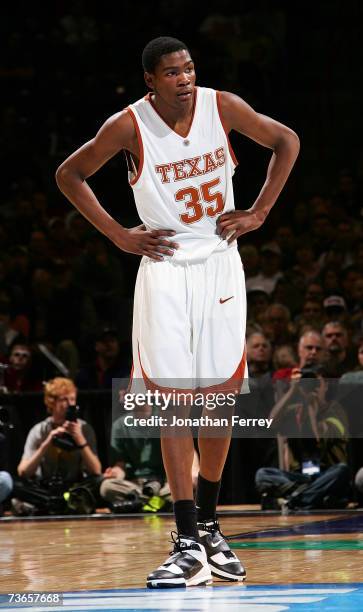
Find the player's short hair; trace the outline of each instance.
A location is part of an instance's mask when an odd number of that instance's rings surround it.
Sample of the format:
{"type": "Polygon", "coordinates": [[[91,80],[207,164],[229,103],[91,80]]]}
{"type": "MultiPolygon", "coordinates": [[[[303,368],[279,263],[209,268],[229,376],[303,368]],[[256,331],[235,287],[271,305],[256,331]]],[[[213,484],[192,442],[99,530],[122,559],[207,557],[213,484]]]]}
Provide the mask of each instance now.
{"type": "Polygon", "coordinates": [[[166,36],[161,36],[150,41],[145,47],[142,53],[142,64],[145,72],[153,73],[163,55],[183,50],[189,51],[188,47],[181,41],[175,38],[166,36]]]}

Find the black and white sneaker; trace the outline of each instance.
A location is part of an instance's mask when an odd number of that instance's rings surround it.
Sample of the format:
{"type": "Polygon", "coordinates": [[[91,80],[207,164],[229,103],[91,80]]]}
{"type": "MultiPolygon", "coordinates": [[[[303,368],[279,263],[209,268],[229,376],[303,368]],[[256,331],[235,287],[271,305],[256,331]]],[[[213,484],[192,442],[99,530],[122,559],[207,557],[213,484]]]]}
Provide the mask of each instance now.
{"type": "Polygon", "coordinates": [[[177,534],[172,532],[172,541],[174,548],[169,557],[164,563],[147,577],[147,588],[170,588],[203,585],[207,585],[212,583],[212,578],[204,546],[197,542],[192,538],[177,534]],[[176,540],[173,536],[174,533],[177,537],[176,540]]]}
{"type": "Polygon", "coordinates": [[[208,561],[212,575],[225,580],[234,581],[244,581],[246,577],[246,571],[237,556],[231,550],[220,530],[219,524],[217,520],[212,520],[204,522],[198,522],[198,529],[200,541],[203,545],[206,551],[208,561]]]}

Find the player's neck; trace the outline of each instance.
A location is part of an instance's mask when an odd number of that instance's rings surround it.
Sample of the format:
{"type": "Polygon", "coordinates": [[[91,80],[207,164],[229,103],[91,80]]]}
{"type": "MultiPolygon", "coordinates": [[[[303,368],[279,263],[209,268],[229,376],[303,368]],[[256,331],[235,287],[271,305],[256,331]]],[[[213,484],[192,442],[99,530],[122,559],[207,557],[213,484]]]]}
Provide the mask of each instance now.
{"type": "Polygon", "coordinates": [[[193,116],[195,101],[196,91],[194,88],[193,95],[189,101],[182,106],[176,107],[173,106],[167,102],[160,96],[156,93],[151,93],[150,98],[151,102],[155,109],[165,122],[173,128],[178,124],[191,122],[193,116]]]}

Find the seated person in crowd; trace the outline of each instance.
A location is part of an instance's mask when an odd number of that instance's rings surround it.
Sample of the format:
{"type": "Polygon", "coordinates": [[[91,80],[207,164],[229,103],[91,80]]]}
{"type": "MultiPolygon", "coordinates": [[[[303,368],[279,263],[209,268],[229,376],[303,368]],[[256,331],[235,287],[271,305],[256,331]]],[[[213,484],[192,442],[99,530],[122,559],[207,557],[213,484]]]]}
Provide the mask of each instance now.
{"type": "Polygon", "coordinates": [[[331,320],[325,324],[322,331],[323,345],[325,352],[324,364],[331,378],[338,378],[354,367],[354,359],[349,351],[349,340],[347,328],[339,321],[335,321],[331,320]]]}
{"type": "Polygon", "coordinates": [[[269,339],[274,347],[284,344],[289,344],[293,342],[294,332],[291,320],[290,310],[284,304],[276,303],[271,303],[265,311],[265,315],[263,323],[263,330],[265,334],[269,339]]]}
{"type": "Polygon", "coordinates": [[[8,366],[4,373],[4,386],[7,391],[11,393],[17,392],[38,391],[42,390],[42,383],[33,366],[32,351],[31,347],[25,342],[19,341],[15,341],[11,348],[8,362],[8,366]]]}
{"type": "Polygon", "coordinates": [[[277,370],[291,368],[296,365],[297,359],[294,350],[292,346],[288,344],[284,345],[281,345],[276,348],[273,353],[273,359],[272,357],[273,366],[274,370],[277,370]]]}
{"type": "MultiPolygon", "coordinates": [[[[158,431],[141,426],[125,425],[125,418],[130,417],[130,413],[125,413],[116,419],[112,425],[111,438],[111,448],[114,461],[112,467],[108,467],[103,474],[104,478],[100,488],[101,497],[107,501],[112,511],[117,512],[136,512],[141,510],[156,511],[160,509],[166,510],[172,504],[169,486],[167,482],[161,454],[160,437],[157,437],[158,431]]],[[[196,487],[199,470],[199,459],[195,450],[194,460],[192,468],[193,486],[196,487]]],[[[137,411],[137,416],[146,418],[152,414],[152,406],[146,406],[137,411]]]]}
{"type": "Polygon", "coordinates": [[[116,330],[111,328],[104,328],[95,338],[94,346],[95,356],[93,361],[80,369],[76,377],[76,383],[79,389],[112,389],[112,378],[128,378],[130,370],[127,360],[122,353],[119,338],[116,330]]]}
{"type": "Polygon", "coordinates": [[[323,356],[323,348],[322,339],[320,333],[313,330],[303,332],[298,341],[298,363],[287,367],[276,370],[273,376],[274,381],[282,380],[289,381],[294,368],[302,368],[313,365],[317,365],[322,362],[323,356]]]}
{"type": "Polygon", "coordinates": [[[42,508],[37,505],[38,500],[41,507],[44,492],[48,491],[48,496],[54,493],[62,498],[63,494],[73,484],[84,480],[87,476],[94,477],[101,475],[101,464],[97,455],[95,434],[91,426],[73,414],[77,398],[77,389],[71,379],[58,377],[46,382],[44,389],[44,401],[50,416],[35,425],[30,431],[27,437],[22,458],[18,466],[18,474],[22,480],[15,483],[14,492],[13,508],[16,514],[28,513],[47,512],[47,503],[42,508]],[[18,502],[28,502],[26,505],[18,502]]]}
{"type": "Polygon", "coordinates": [[[257,286],[262,288],[270,295],[274,290],[277,280],[283,277],[283,274],[281,268],[281,250],[279,246],[276,242],[270,242],[263,245],[260,252],[261,256],[261,269],[257,274],[246,279],[246,287],[247,291],[257,286]]]}
{"type": "Polygon", "coordinates": [[[247,356],[249,375],[253,377],[258,377],[271,372],[271,344],[267,337],[262,333],[258,332],[254,332],[247,337],[247,356]]]}
{"type": "MultiPolygon", "coordinates": [[[[7,465],[5,447],[6,449],[6,441],[5,436],[0,430],[0,517],[3,512],[3,508],[2,504],[10,495],[12,491],[13,487],[13,481],[11,475],[4,469],[7,465]]],[[[0,425],[1,427],[1,420],[0,425]]]]}
{"type": "Polygon", "coordinates": [[[274,419],[274,429],[286,437],[282,469],[265,467],[257,471],[255,480],[257,489],[262,496],[262,508],[275,508],[282,505],[289,509],[339,508],[347,505],[350,486],[347,452],[348,432],[346,415],[338,402],[328,396],[328,380],[323,370],[308,379],[302,379],[301,371],[297,367],[292,373],[289,389],[274,406],[269,417],[274,419]]]}

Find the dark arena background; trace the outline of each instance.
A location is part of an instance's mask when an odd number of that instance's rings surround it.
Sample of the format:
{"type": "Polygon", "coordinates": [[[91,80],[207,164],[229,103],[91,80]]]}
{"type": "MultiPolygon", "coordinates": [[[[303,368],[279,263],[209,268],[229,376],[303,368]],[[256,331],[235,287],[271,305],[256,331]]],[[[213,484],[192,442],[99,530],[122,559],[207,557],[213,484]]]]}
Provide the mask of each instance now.
{"type": "MultiPolygon", "coordinates": [[[[0,610],[187,610],[219,612],[226,605],[248,612],[358,611],[363,609],[363,430],[362,407],[363,373],[363,255],[362,32],[363,8],[361,1],[186,1],[133,2],[129,0],[21,2],[3,5],[0,26],[1,133],[0,274],[0,610]],[[30,429],[47,417],[50,404],[57,399],[53,378],[66,378],[72,387],[60,387],[63,395],[78,390],[79,416],[91,426],[95,439],[91,444],[106,480],[116,459],[111,445],[112,381],[122,379],[126,390],[132,364],[131,341],[133,294],[140,257],[120,251],[88,223],[57,189],[54,172],[69,154],[93,137],[107,118],[146,94],[140,55],[147,41],[161,35],[173,36],[187,43],[196,67],[197,85],[237,93],[258,112],[289,126],[300,136],[301,150],[291,176],[262,228],[239,238],[238,244],[245,271],[247,294],[247,354],[251,393],[237,400],[241,416],[281,419],[267,435],[257,431],[232,439],[222,481],[219,515],[223,533],[248,570],[243,585],[215,580],[213,586],[151,591],[145,588],[145,577],[166,558],[170,530],[174,529],[171,500],[152,471],[146,472],[139,439],[126,464],[134,463],[130,486],[116,501],[101,496],[99,482],[62,481],[59,457],[74,451],[54,446],[55,473],[36,483],[19,466],[30,429]],[[307,382],[299,401],[286,400],[295,367],[307,382]],[[146,476],[148,491],[136,484],[138,471],[146,476]],[[287,407],[286,424],[280,414],[287,407]]],[[[126,228],[139,225],[123,152],[115,156],[88,181],[104,208],[126,228]]],[[[265,179],[271,152],[234,131],[230,137],[239,164],[234,179],[235,208],[248,209],[253,203],[265,179]]],[[[198,473],[197,451],[193,475],[198,473]]]]}

